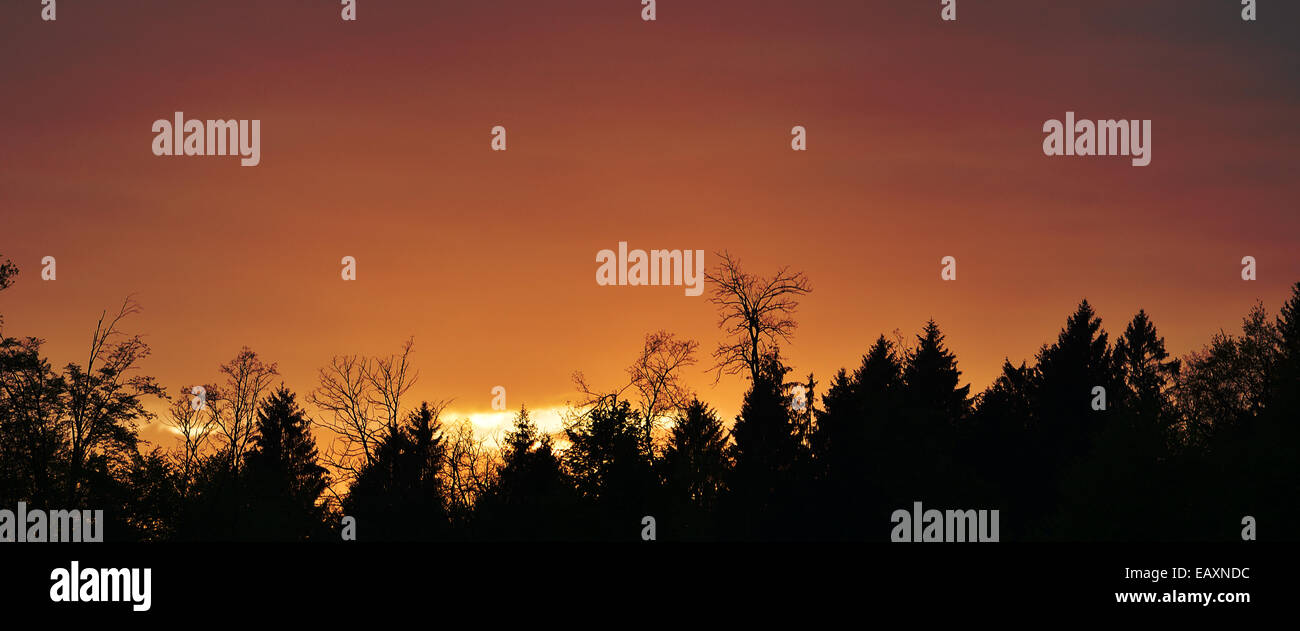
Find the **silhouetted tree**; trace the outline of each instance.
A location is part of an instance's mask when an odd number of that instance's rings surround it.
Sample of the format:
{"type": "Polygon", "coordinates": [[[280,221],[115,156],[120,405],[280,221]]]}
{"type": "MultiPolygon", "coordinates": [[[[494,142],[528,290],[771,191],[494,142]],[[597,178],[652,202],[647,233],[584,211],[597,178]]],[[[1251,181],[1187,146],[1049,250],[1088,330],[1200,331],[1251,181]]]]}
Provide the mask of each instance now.
{"type": "Polygon", "coordinates": [[[627,384],[611,392],[603,392],[593,389],[582,372],[575,372],[572,379],[585,398],[577,406],[588,410],[607,400],[617,400],[630,390],[636,393],[637,411],[643,425],[642,440],[650,453],[654,452],[654,434],[661,420],[683,409],[694,395],[682,380],[681,371],[696,363],[695,354],[699,344],[693,340],[677,339],[674,334],[663,330],[646,335],[643,347],[637,358],[626,370],[629,378],[627,384]]]}
{"type": "Polygon", "coordinates": [[[799,465],[807,461],[784,385],[784,377],[789,371],[775,350],[766,356],[745,398],[732,430],[734,442],[732,452],[735,464],[729,485],[732,491],[733,509],[741,537],[792,539],[799,538],[803,530],[798,524],[799,505],[804,499],[796,491],[804,474],[799,465]]]}
{"type": "Polygon", "coordinates": [[[223,388],[225,397],[219,401],[209,401],[209,405],[223,404],[223,408],[215,416],[216,429],[225,439],[224,451],[229,459],[229,467],[236,472],[244,461],[243,457],[254,435],[258,409],[265,391],[269,388],[278,371],[275,363],[265,363],[254,351],[244,346],[234,359],[220,367],[220,372],[226,375],[226,382],[223,388]]]}
{"type": "Polygon", "coordinates": [[[1267,465],[1270,472],[1271,484],[1262,485],[1259,505],[1264,518],[1273,517],[1273,523],[1278,526],[1277,539],[1292,540],[1300,539],[1300,493],[1295,492],[1300,486],[1300,464],[1296,457],[1296,446],[1300,444],[1300,281],[1293,285],[1291,294],[1280,310],[1276,325],[1279,343],[1278,366],[1273,373],[1273,394],[1268,412],[1268,427],[1263,437],[1269,448],[1266,453],[1267,465]]]}
{"type": "Polygon", "coordinates": [[[903,392],[902,367],[896,346],[881,335],[862,358],[860,365],[850,376],[844,369],[837,373],[822,400],[823,409],[817,415],[817,423],[811,442],[816,462],[817,475],[820,480],[818,498],[821,526],[817,535],[823,537],[857,539],[862,538],[860,524],[873,517],[887,516],[885,495],[905,496],[909,492],[896,488],[905,477],[898,474],[900,464],[901,434],[894,429],[902,418],[900,413],[903,392]]]}
{"type": "Polygon", "coordinates": [[[757,379],[768,356],[775,352],[777,343],[789,340],[797,326],[792,314],[798,309],[798,298],[811,292],[809,281],[802,272],[791,272],[783,266],[769,280],[742,271],[739,260],[724,252],[718,255],[722,260],[716,271],[706,273],[706,280],[713,288],[710,301],[718,307],[721,314],[719,325],[728,339],[720,344],[714,353],[717,376],[747,372],[752,382],[757,379]]]}
{"type": "Polygon", "coordinates": [[[231,457],[228,449],[223,447],[207,455],[201,455],[192,465],[190,479],[186,481],[185,494],[181,502],[180,515],[175,530],[175,538],[185,541],[239,541],[249,539],[253,528],[249,524],[247,489],[241,471],[231,469],[231,457]]]}
{"type": "Polygon", "coordinates": [[[490,438],[479,434],[470,419],[462,419],[451,426],[445,436],[445,455],[443,461],[444,493],[447,499],[447,508],[454,527],[466,527],[472,524],[474,508],[478,501],[494,484],[501,464],[498,452],[490,443],[490,438]]]}
{"type": "Polygon", "coordinates": [[[1207,450],[1213,449],[1215,444],[1224,444],[1253,433],[1269,401],[1274,377],[1281,360],[1280,354],[1281,338],[1275,323],[1270,321],[1263,306],[1257,304],[1243,320],[1242,335],[1238,337],[1221,332],[1215,335],[1208,346],[1186,356],[1175,396],[1182,416],[1182,430],[1186,441],[1207,450]]]}
{"type": "MultiPolygon", "coordinates": [[[[55,465],[65,447],[58,428],[66,385],[40,353],[43,340],[31,337],[20,339],[0,335],[0,498],[45,503],[56,495],[60,474],[55,465]]],[[[19,270],[8,258],[0,259],[0,291],[9,287],[19,270]]]]}
{"type": "Polygon", "coordinates": [[[1024,515],[1024,519],[1004,521],[1002,525],[1004,539],[1012,540],[1025,538],[1032,521],[1048,510],[1044,507],[1055,500],[1050,486],[1036,473],[1046,455],[1031,431],[1034,427],[1033,388],[1036,371],[1022,362],[1018,367],[1005,360],[1001,373],[990,387],[981,394],[968,424],[959,431],[960,442],[958,455],[976,484],[969,496],[972,504],[1005,510],[1007,514],[1024,515]]]}
{"type": "Polygon", "coordinates": [[[175,538],[183,504],[182,483],[185,479],[161,450],[155,449],[135,458],[127,476],[120,485],[122,509],[119,513],[126,517],[106,532],[106,539],[133,541],[163,541],[175,538]]]}
{"type": "Polygon", "coordinates": [[[152,377],[131,374],[151,351],[139,335],[125,336],[118,327],[122,319],[139,311],[139,306],[128,298],[114,317],[103,312],[93,335],[86,366],[69,363],[65,370],[66,398],[61,426],[67,436],[68,502],[75,503],[81,499],[81,485],[91,466],[105,467],[125,465],[137,452],[136,423],[154,417],[144,406],[145,396],[165,397],[164,391],[152,377]]]}
{"type": "Polygon", "coordinates": [[[204,386],[190,386],[181,388],[178,397],[173,400],[168,407],[165,422],[180,435],[181,447],[177,474],[181,477],[181,494],[187,494],[202,458],[207,452],[217,426],[219,410],[221,406],[221,396],[216,385],[209,384],[204,386]],[[194,393],[197,388],[201,388],[202,398],[194,393]]]}
{"type": "Polygon", "coordinates": [[[1173,517],[1182,512],[1179,476],[1174,475],[1171,448],[1175,441],[1175,418],[1167,394],[1180,367],[1178,360],[1169,360],[1164,341],[1144,311],[1139,311],[1116,342],[1112,355],[1115,369],[1114,388],[1108,390],[1107,412],[1095,414],[1095,440],[1087,457],[1070,465],[1063,480],[1060,511],[1050,528],[1058,537],[1092,540],[1153,540],[1179,527],[1173,517]]]}
{"type": "MultiPolygon", "coordinates": [[[[0,292],[8,288],[12,283],[14,277],[16,277],[19,271],[17,267],[11,260],[6,257],[0,257],[0,292]]],[[[0,326],[3,326],[3,314],[0,314],[0,326]]],[[[3,339],[3,332],[0,328],[0,339],[3,339]]]]}
{"type": "Polygon", "coordinates": [[[248,536],[261,540],[308,540],[322,538],[327,531],[324,525],[324,510],[318,503],[329,482],[325,469],[318,464],[318,450],[310,431],[311,423],[306,414],[297,404],[293,393],[282,385],[260,405],[253,447],[245,456],[244,474],[249,504],[248,536]]]}
{"type": "Polygon", "coordinates": [[[639,537],[641,517],[654,514],[650,503],[656,487],[650,454],[644,442],[640,416],[627,401],[608,398],[597,404],[588,414],[574,417],[565,429],[565,436],[570,444],[560,456],[590,514],[594,537],[600,538],[626,539],[639,537]]]}
{"type": "Polygon", "coordinates": [[[575,522],[578,498],[572,482],[564,471],[550,436],[542,433],[530,418],[526,408],[521,407],[509,432],[505,435],[501,448],[502,462],[495,479],[479,499],[475,507],[476,531],[486,538],[516,540],[579,540],[585,532],[577,529],[575,522]]]}
{"type": "Polygon", "coordinates": [[[989,452],[984,466],[976,463],[984,458],[972,447],[961,447],[962,459],[998,490],[975,489],[973,495],[1008,502],[1008,509],[1022,518],[1010,524],[1012,537],[1072,536],[1043,525],[1058,514],[1063,480],[1093,452],[1098,435],[1110,411],[1092,410],[1093,387],[1105,387],[1109,401],[1117,395],[1119,383],[1107,337],[1091,306],[1085,299],[1068,319],[1055,344],[1043,346],[1037,354],[1035,366],[1016,368],[1006,361],[1000,378],[982,395],[971,427],[959,434],[972,445],[989,452]],[[1020,524],[1038,524],[1032,529],[1020,524]]]}
{"type": "Polygon", "coordinates": [[[344,502],[344,513],[357,519],[358,538],[371,540],[394,540],[409,541],[445,539],[450,536],[450,523],[440,475],[445,455],[445,448],[441,430],[442,404],[431,406],[426,402],[409,415],[405,423],[394,427],[383,436],[375,450],[373,462],[361,468],[344,502]]]}
{"type": "Polygon", "coordinates": [[[678,417],[671,430],[669,442],[660,465],[671,513],[661,528],[677,538],[717,537],[715,517],[721,506],[720,500],[724,493],[731,463],[728,453],[728,434],[713,410],[695,398],[678,417]]]}
{"type": "Polygon", "coordinates": [[[400,353],[384,357],[370,357],[355,355],[337,355],[332,358],[330,365],[318,371],[319,386],[309,394],[308,401],[325,412],[322,425],[335,436],[324,457],[341,481],[352,482],[360,467],[373,463],[381,435],[393,433],[401,418],[402,400],[418,379],[418,372],[413,370],[409,362],[415,340],[409,338],[403,345],[400,353]]]}
{"type": "Polygon", "coordinates": [[[1119,416],[1126,425],[1127,442],[1136,443],[1142,458],[1152,460],[1164,458],[1175,439],[1175,424],[1169,393],[1179,373],[1181,363],[1178,359],[1169,360],[1164,338],[1160,336],[1144,310],[1140,310],[1115,345],[1114,353],[1120,388],[1114,400],[1119,412],[1119,416]]]}
{"type": "Polygon", "coordinates": [[[66,387],[64,379],[53,371],[48,361],[40,355],[42,340],[28,337],[23,339],[3,338],[0,342],[0,496],[14,501],[23,500],[36,504],[46,504],[66,496],[61,491],[64,471],[62,463],[68,451],[65,436],[60,430],[66,387]]]}
{"type": "MultiPolygon", "coordinates": [[[[1092,308],[1085,299],[1068,319],[1055,344],[1043,347],[1038,354],[1031,389],[1031,430],[1034,435],[1036,461],[1031,470],[1037,471],[1043,485],[1039,490],[1045,498],[1059,497],[1061,481],[1066,472],[1091,451],[1097,434],[1109,410],[1097,411],[1092,409],[1093,389],[1098,386],[1105,388],[1109,399],[1114,397],[1117,390],[1108,338],[1092,308]]],[[[1042,510],[1051,510],[1051,506],[1044,503],[1042,510]]]]}
{"type": "Polygon", "coordinates": [[[903,396],[902,420],[891,427],[899,433],[889,441],[896,444],[910,465],[906,466],[908,481],[914,499],[929,497],[936,501],[951,501],[953,490],[965,483],[965,476],[955,469],[953,460],[955,433],[970,413],[969,385],[962,386],[955,356],[944,346],[944,337],[934,321],[930,320],[918,336],[916,346],[906,353],[902,370],[903,396]]]}

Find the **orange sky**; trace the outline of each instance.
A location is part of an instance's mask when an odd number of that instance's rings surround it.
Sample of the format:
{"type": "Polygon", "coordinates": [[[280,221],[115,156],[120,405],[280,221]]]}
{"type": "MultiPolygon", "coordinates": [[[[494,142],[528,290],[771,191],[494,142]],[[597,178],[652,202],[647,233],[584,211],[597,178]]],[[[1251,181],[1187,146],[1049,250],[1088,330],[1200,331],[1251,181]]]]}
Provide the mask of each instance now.
{"type": "MultiPolygon", "coordinates": [[[[1080,298],[1089,298],[1114,336],[1138,308],[1146,308],[1176,354],[1198,348],[1219,328],[1234,330],[1256,298],[1275,310],[1299,275],[1296,165],[1300,6],[1263,0],[1258,23],[1241,22],[1235,1],[960,2],[958,22],[940,22],[938,1],[660,1],[656,23],[641,22],[638,0],[411,2],[359,0],[359,21],[345,24],[330,1],[59,2],[57,22],[41,22],[37,0],[0,6],[0,127],[0,250],[24,271],[0,299],[6,334],[43,336],[55,366],[81,359],[97,314],[133,292],[145,309],[126,328],[146,334],[154,352],[144,368],[170,388],[216,380],[218,367],[246,344],[274,362],[302,398],[333,353],[389,354],[413,334],[419,398],[453,398],[457,414],[486,411],[495,385],[507,387],[509,406],[554,407],[574,397],[569,374],[582,369],[598,385],[614,386],[648,331],[665,328],[712,348],[719,340],[713,306],[674,287],[599,287],[594,282],[596,251],[615,247],[728,250],[759,274],[785,264],[806,272],[815,288],[798,313],[800,329],[786,353],[799,376],[814,370],[823,384],[839,366],[854,366],[875,336],[901,329],[910,336],[931,316],[939,322],[976,392],[989,384],[1006,356],[1018,362],[1051,340],[1080,298]],[[1070,110],[1085,118],[1152,119],[1152,165],[1133,168],[1126,157],[1044,157],[1042,124],[1070,110]],[[236,157],[155,157],[150,124],[179,110],[196,118],[261,119],[261,165],[241,168],[236,157]],[[1259,259],[1259,281],[1241,281],[1239,260],[1247,254],[1259,259]],[[490,128],[507,126],[509,151],[489,151],[490,128]],[[958,281],[939,281],[939,259],[957,256],[958,281]],[[808,152],[789,150],[793,125],[808,129],[808,152]],[[339,258],[357,257],[358,281],[341,281],[339,258]],[[39,281],[40,259],[57,257],[58,280],[39,281]]],[[[727,377],[716,387],[699,369],[690,381],[729,417],[738,409],[743,382],[727,377]]]]}

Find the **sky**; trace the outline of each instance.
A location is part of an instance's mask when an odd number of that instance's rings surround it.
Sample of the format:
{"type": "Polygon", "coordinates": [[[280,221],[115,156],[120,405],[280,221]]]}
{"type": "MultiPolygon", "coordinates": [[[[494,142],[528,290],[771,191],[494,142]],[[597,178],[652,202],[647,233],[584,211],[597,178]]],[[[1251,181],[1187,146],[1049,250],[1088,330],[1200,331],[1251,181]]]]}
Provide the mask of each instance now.
{"type": "MultiPolygon", "coordinates": [[[[144,335],[154,351],[141,368],[169,388],[218,380],[218,367],[246,345],[278,364],[285,383],[303,398],[333,354],[389,355],[414,336],[415,399],[452,399],[450,411],[490,426],[492,387],[505,386],[508,406],[552,411],[577,398],[570,376],[581,369],[597,387],[616,388],[648,332],[664,329],[701,343],[702,356],[687,381],[729,419],[739,408],[744,381],[705,374],[720,335],[715,306],[678,288],[596,285],[596,252],[618,247],[704,250],[709,268],[725,250],[761,276],[784,266],[806,273],[814,290],[799,305],[797,333],[783,351],[798,376],[852,369],[878,334],[915,334],[930,317],[937,320],[975,393],[990,385],[1006,357],[1018,363],[1052,340],[1081,298],[1089,299],[1114,337],[1139,308],[1146,309],[1176,356],[1197,349],[1219,330],[1235,331],[1255,300],[1275,311],[1299,276],[1296,165],[1300,5],[1261,0],[1257,22],[1243,22],[1236,0],[959,1],[957,21],[941,21],[936,1],[662,0],[654,22],[642,21],[639,0],[358,2],[358,20],[346,23],[330,0],[58,1],[56,21],[41,21],[39,0],[0,5],[0,251],[23,270],[0,300],[6,335],[41,336],[54,366],[81,360],[99,314],[132,294],[143,308],[124,328],[144,335]],[[261,120],[261,163],[242,168],[237,157],[154,156],[152,124],[179,111],[187,118],[261,120]],[[1048,157],[1042,151],[1044,121],[1077,118],[1152,120],[1152,164],[1136,168],[1124,157],[1048,157]],[[492,152],[490,129],[507,128],[508,150],[492,152]],[[794,125],[807,129],[807,152],[790,150],[794,125]],[[340,279],[343,256],[357,258],[357,281],[340,279]],[[57,279],[39,280],[44,256],[57,257],[57,279]],[[1257,281],[1241,280],[1243,256],[1257,258],[1257,281]],[[940,280],[944,256],[957,259],[957,280],[940,280]]],[[[160,441],[168,435],[152,425],[141,436],[160,441]]]]}

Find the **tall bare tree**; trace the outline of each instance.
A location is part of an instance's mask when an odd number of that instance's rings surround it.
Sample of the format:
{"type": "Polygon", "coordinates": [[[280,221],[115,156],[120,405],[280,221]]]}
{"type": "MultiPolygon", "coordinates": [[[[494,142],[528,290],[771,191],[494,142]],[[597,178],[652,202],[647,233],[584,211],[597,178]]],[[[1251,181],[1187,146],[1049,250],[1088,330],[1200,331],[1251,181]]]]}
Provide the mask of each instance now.
{"type": "Polygon", "coordinates": [[[225,438],[231,461],[231,470],[237,470],[255,432],[258,407],[266,391],[279,373],[276,364],[263,362],[256,352],[244,346],[234,359],[220,367],[220,372],[226,376],[224,392],[225,411],[217,416],[217,432],[225,438]]]}
{"type": "Polygon", "coordinates": [[[210,384],[200,386],[193,386],[181,388],[179,396],[170,403],[167,412],[167,417],[164,422],[180,434],[182,441],[182,451],[180,459],[182,477],[186,485],[192,481],[196,466],[218,427],[221,420],[220,415],[226,402],[222,400],[217,386],[210,384]],[[195,388],[201,388],[202,396],[195,393],[195,388]]]}
{"type": "Polygon", "coordinates": [[[758,277],[742,270],[738,259],[725,252],[718,254],[722,261],[716,270],[705,274],[712,288],[711,302],[720,310],[719,326],[728,337],[714,352],[716,377],[715,382],[724,374],[738,374],[748,371],[752,383],[757,378],[763,357],[769,354],[780,340],[788,342],[798,324],[792,317],[799,304],[799,298],[811,292],[811,285],[803,272],[791,272],[788,267],[782,267],[770,278],[758,277]]]}
{"type": "Polygon", "coordinates": [[[319,385],[308,397],[308,401],[326,413],[320,425],[333,433],[334,439],[322,459],[336,471],[334,479],[341,483],[353,480],[361,467],[374,462],[376,449],[384,433],[395,431],[402,413],[402,399],[418,380],[418,372],[411,369],[409,357],[413,349],[413,337],[404,343],[400,352],[385,358],[374,358],[357,355],[341,355],[333,357],[329,365],[320,369],[318,375],[319,385]]]}
{"type": "Polygon", "coordinates": [[[308,395],[308,401],[325,412],[320,424],[335,435],[323,459],[338,472],[337,479],[352,479],[361,465],[373,462],[374,448],[378,440],[381,427],[373,415],[366,375],[368,358],[352,355],[333,357],[329,365],[319,370],[319,386],[308,395]]]}
{"type": "Polygon", "coordinates": [[[376,357],[370,362],[366,376],[372,390],[375,394],[372,403],[381,407],[384,413],[384,420],[390,431],[397,427],[399,416],[401,412],[400,400],[410,389],[418,378],[418,372],[414,373],[410,372],[409,355],[413,351],[413,336],[403,344],[400,355],[396,354],[385,358],[376,357]]]}

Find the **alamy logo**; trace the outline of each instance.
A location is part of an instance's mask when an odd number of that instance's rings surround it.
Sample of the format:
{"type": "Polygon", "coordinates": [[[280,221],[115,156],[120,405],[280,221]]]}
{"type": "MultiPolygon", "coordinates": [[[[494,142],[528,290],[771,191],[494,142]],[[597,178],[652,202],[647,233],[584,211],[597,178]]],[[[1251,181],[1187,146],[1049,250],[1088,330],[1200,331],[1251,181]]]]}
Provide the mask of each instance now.
{"type": "Polygon", "coordinates": [[[260,162],[260,119],[248,120],[204,120],[192,119],[184,121],[182,112],[175,112],[173,121],[158,119],[153,123],[152,130],[156,135],[152,147],[154,156],[241,156],[240,166],[257,166],[260,162]]]}
{"type": "Polygon", "coordinates": [[[1095,120],[1080,119],[1076,123],[1074,111],[1066,112],[1065,123],[1055,119],[1046,120],[1041,130],[1047,134],[1043,142],[1043,153],[1048,156],[1132,156],[1131,164],[1136,167],[1150,164],[1152,156],[1152,120],[1095,120]]]}
{"type": "Polygon", "coordinates": [[[6,509],[0,509],[0,542],[103,542],[103,510],[90,511],[86,510],[49,510],[33,509],[29,511],[25,502],[18,502],[17,512],[6,509]]]}
{"type": "Polygon", "coordinates": [[[134,611],[148,611],[151,606],[151,568],[145,568],[87,568],[81,569],[78,561],[72,561],[69,568],[56,568],[49,574],[53,583],[50,590],[51,602],[132,602],[134,611]]]}
{"type": "Polygon", "coordinates": [[[895,524],[891,534],[891,542],[999,542],[999,510],[922,510],[922,502],[914,502],[912,513],[900,508],[891,514],[891,522],[895,524]]]}
{"type": "Polygon", "coordinates": [[[619,241],[617,254],[609,249],[600,250],[595,257],[600,265],[596,273],[597,284],[601,286],[616,285],[684,285],[686,296],[699,296],[703,294],[704,271],[704,250],[652,250],[648,253],[644,250],[636,249],[628,251],[626,242],[619,241]]]}

